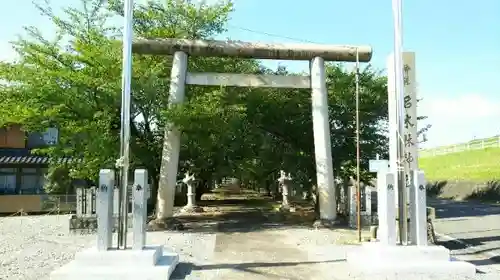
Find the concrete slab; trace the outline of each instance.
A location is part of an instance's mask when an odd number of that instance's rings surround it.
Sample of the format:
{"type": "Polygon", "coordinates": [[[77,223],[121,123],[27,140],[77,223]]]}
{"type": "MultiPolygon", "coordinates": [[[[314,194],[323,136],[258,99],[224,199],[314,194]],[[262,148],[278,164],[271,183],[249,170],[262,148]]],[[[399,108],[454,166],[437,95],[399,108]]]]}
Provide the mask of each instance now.
{"type": "Polygon", "coordinates": [[[399,279],[404,279],[405,276],[421,276],[434,277],[440,279],[451,279],[455,278],[462,279],[473,279],[476,275],[476,269],[474,265],[468,262],[456,261],[433,261],[411,262],[401,262],[389,263],[382,260],[378,261],[372,261],[371,263],[357,264],[355,265],[349,264],[349,269],[353,272],[361,275],[373,277],[401,277],[399,279]]]}
{"type": "Polygon", "coordinates": [[[140,279],[149,280],[162,280],[169,279],[179,262],[179,254],[164,249],[160,246],[147,248],[144,252],[130,250],[122,251],[112,250],[103,252],[99,252],[94,249],[87,250],[77,254],[75,260],[51,273],[50,280],[134,280],[140,279]],[[92,256],[95,258],[93,261],[92,256]]]}
{"type": "Polygon", "coordinates": [[[441,246],[386,246],[376,243],[366,243],[346,253],[347,262],[350,271],[357,274],[375,276],[396,277],[413,276],[417,275],[435,277],[456,277],[460,278],[467,277],[474,277],[476,274],[476,268],[473,264],[452,259],[450,256],[449,250],[441,246]]]}
{"type": "MultiPolygon", "coordinates": [[[[123,266],[135,265],[136,266],[155,266],[159,258],[163,256],[163,246],[150,246],[145,248],[142,250],[121,250],[111,249],[107,251],[98,251],[97,248],[90,248],[76,254],[75,257],[74,262],[81,266],[111,266],[117,263],[121,264],[123,266]]],[[[164,254],[166,255],[176,254],[168,251],[164,254]]]]}
{"type": "Polygon", "coordinates": [[[390,263],[392,262],[405,261],[450,261],[450,251],[443,246],[386,246],[377,242],[367,242],[347,252],[346,256],[347,262],[360,262],[364,263],[368,261],[370,262],[375,259],[382,259],[390,263]]]}

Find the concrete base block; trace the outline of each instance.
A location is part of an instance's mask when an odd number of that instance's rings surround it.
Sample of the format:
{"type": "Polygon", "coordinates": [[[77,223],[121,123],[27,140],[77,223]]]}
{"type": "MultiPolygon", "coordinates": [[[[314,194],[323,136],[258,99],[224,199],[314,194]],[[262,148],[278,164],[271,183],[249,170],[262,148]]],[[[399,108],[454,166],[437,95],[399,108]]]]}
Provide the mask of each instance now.
{"type": "Polygon", "coordinates": [[[355,249],[347,252],[346,259],[351,271],[367,275],[387,276],[388,277],[406,275],[420,275],[435,276],[439,275],[448,277],[452,276],[461,277],[474,277],[476,273],[476,269],[474,265],[470,263],[455,260],[450,257],[449,250],[441,246],[385,246],[382,244],[373,242],[364,244],[355,249]]]}
{"type": "Polygon", "coordinates": [[[99,251],[95,248],[89,249],[76,254],[75,259],[68,264],[52,272],[50,276],[50,280],[82,280],[86,279],[99,280],[134,280],[138,279],[157,280],[162,280],[169,279],[179,261],[179,257],[177,253],[163,250],[163,246],[156,246],[152,247],[147,247],[143,250],[119,250],[99,251]]]}

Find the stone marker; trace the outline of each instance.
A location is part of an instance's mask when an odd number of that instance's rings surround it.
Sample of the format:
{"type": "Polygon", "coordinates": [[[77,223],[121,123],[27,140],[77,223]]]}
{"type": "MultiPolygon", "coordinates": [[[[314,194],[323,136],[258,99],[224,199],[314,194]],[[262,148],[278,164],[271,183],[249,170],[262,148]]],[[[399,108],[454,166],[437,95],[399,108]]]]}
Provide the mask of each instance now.
{"type": "Polygon", "coordinates": [[[379,227],[379,231],[377,235],[380,243],[388,246],[392,246],[396,245],[397,238],[396,233],[396,219],[395,196],[395,189],[396,179],[395,174],[391,173],[386,173],[380,172],[377,179],[378,203],[379,214],[378,212],[379,227]]]}
{"type": "Polygon", "coordinates": [[[187,203],[181,210],[182,212],[187,213],[196,213],[203,212],[203,208],[196,205],[195,193],[195,189],[194,185],[195,181],[195,176],[186,172],[183,181],[186,185],[187,187],[187,203]]]}
{"type": "Polygon", "coordinates": [[[86,280],[90,279],[113,280],[134,280],[138,279],[161,280],[169,279],[179,261],[179,255],[173,251],[165,249],[163,245],[157,246],[146,246],[146,229],[145,231],[147,208],[146,199],[148,188],[146,170],[135,170],[133,221],[133,249],[118,250],[111,247],[113,203],[114,172],[110,170],[101,170],[100,174],[97,209],[98,223],[98,237],[97,246],[77,253],[73,261],[53,271],[50,276],[50,280],[86,280]]]}
{"type": "Polygon", "coordinates": [[[133,249],[137,250],[141,250],[145,247],[146,241],[146,233],[147,211],[147,194],[149,191],[148,179],[148,175],[147,171],[143,169],[135,170],[134,178],[133,197],[133,249]]]}
{"type": "MultiPolygon", "coordinates": [[[[363,226],[367,225],[371,225],[373,220],[372,209],[372,195],[373,187],[366,185],[360,185],[361,213],[360,212],[361,218],[361,225],[363,226]]],[[[349,202],[349,227],[353,228],[357,228],[357,188],[356,184],[350,186],[348,192],[349,202]]]]}
{"type": "Polygon", "coordinates": [[[415,214],[411,216],[414,221],[415,230],[411,233],[415,235],[411,237],[414,244],[420,246],[424,246],[428,245],[427,220],[426,193],[426,183],[425,179],[424,172],[419,170],[414,170],[413,175],[413,181],[414,197],[414,204],[415,214]]]}
{"type": "Polygon", "coordinates": [[[277,180],[279,184],[282,189],[282,203],[280,207],[280,211],[289,211],[293,210],[290,205],[289,200],[289,191],[291,186],[290,186],[292,178],[290,173],[286,174],[284,170],[280,170],[280,176],[277,180]]]}
{"type": "Polygon", "coordinates": [[[115,174],[113,170],[108,169],[100,170],[99,177],[99,186],[97,196],[97,248],[100,251],[105,251],[109,250],[112,246],[113,215],[113,204],[114,184],[114,180],[115,174]]]}
{"type": "MultiPolygon", "coordinates": [[[[419,229],[417,237],[418,246],[407,246],[397,245],[395,191],[396,175],[391,172],[379,172],[377,180],[379,197],[379,223],[378,242],[365,243],[358,247],[347,252],[347,260],[351,271],[364,274],[372,278],[381,277],[403,277],[416,276],[443,277],[475,277],[476,267],[471,263],[452,260],[449,250],[443,246],[427,246],[427,232],[426,207],[419,207],[418,210],[416,223],[419,229]]],[[[418,186],[422,186],[424,181],[424,173],[420,171],[414,171],[414,183],[418,186]]],[[[426,193],[422,190],[415,196],[420,198],[418,205],[425,205],[423,198],[426,193]]]]}
{"type": "MultiPolygon", "coordinates": [[[[418,160],[416,116],[416,88],[407,86],[415,83],[414,63],[406,63],[403,58],[400,36],[395,31],[395,54],[389,58],[388,67],[389,157],[389,170],[371,170],[377,171],[379,221],[379,242],[366,243],[347,253],[347,261],[353,271],[360,272],[370,278],[380,278],[387,279],[395,277],[402,279],[418,277],[423,279],[429,277],[433,279],[475,278],[476,270],[474,264],[458,261],[452,261],[449,250],[442,246],[427,246],[427,211],[425,205],[425,182],[424,173],[418,170],[417,158],[418,160]],[[409,192],[411,214],[412,242],[418,246],[408,246],[407,209],[407,192],[409,192]],[[398,219],[398,226],[401,245],[396,245],[396,215],[398,219]],[[411,77],[406,74],[411,67],[411,77]],[[409,180],[406,176],[414,178],[409,180]]],[[[393,1],[394,11],[400,13],[400,1],[393,1]]],[[[398,26],[400,22],[396,21],[396,31],[398,26]]],[[[400,15],[395,14],[395,20],[400,15]]],[[[414,59],[414,54],[410,56],[414,59]]]]}

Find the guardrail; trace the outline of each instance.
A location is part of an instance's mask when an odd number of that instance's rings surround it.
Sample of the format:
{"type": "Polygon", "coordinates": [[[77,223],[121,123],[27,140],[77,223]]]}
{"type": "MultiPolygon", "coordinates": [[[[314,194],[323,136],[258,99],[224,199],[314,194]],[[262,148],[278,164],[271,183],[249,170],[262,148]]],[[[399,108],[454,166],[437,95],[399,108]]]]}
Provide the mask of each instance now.
{"type": "Polygon", "coordinates": [[[489,148],[495,148],[500,147],[500,136],[476,140],[465,143],[434,148],[428,149],[423,149],[419,151],[419,157],[427,157],[446,154],[455,153],[470,150],[477,150],[489,148]]]}

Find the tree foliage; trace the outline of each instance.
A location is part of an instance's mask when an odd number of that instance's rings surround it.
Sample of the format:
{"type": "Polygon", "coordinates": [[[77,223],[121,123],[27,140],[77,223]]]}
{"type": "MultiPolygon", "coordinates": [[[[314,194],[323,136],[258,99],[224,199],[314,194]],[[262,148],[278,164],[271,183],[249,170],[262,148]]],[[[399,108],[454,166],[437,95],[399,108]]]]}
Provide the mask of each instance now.
{"type": "MultiPolygon", "coordinates": [[[[133,55],[131,144],[132,166],[147,167],[154,185],[158,180],[163,132],[166,121],[172,121],[182,129],[180,171],[192,170],[207,188],[212,181],[226,176],[237,177],[248,184],[263,186],[273,184],[280,168],[292,173],[297,183],[307,188],[316,182],[310,95],[310,90],[188,86],[184,103],[169,109],[167,105],[171,57],[133,55]]],[[[20,57],[15,63],[0,63],[0,79],[7,81],[0,89],[5,101],[0,106],[0,124],[20,123],[28,130],[42,130],[51,126],[58,126],[60,138],[57,145],[37,151],[52,157],[76,157],[83,160],[73,162],[71,176],[95,180],[100,168],[112,167],[118,157],[119,145],[121,78],[121,29],[112,26],[113,19],[122,15],[121,1],[82,1],[81,7],[65,9],[62,15],[56,15],[47,4],[38,6],[39,10],[52,21],[57,31],[56,38],[47,38],[34,27],[26,27],[24,35],[12,43],[20,57]]],[[[230,1],[214,5],[200,5],[187,1],[168,0],[164,3],[153,1],[134,7],[134,31],[136,36],[148,38],[212,38],[222,33],[233,8],[230,1]]],[[[355,76],[341,65],[331,63],[326,66],[333,161],[335,175],[342,177],[353,175],[356,151],[355,140],[355,76]]],[[[366,171],[368,160],[376,154],[386,155],[387,145],[384,124],[387,120],[387,99],[386,78],[369,66],[360,72],[361,86],[360,119],[362,166],[366,171]]],[[[267,73],[296,76],[285,68],[268,69],[256,60],[191,57],[189,64],[190,71],[199,72],[267,73]]]]}

